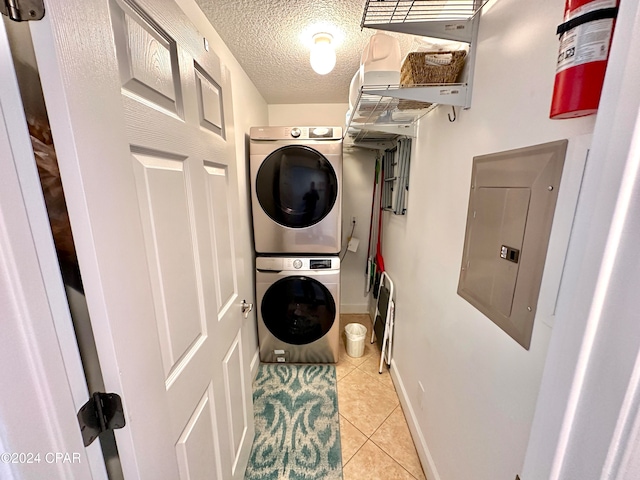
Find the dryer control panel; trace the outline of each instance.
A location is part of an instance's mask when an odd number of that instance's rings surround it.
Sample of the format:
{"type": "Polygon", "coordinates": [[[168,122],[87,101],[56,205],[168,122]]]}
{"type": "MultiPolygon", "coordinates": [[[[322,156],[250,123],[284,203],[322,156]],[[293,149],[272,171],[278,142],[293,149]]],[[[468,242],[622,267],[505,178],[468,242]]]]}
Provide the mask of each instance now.
{"type": "Polygon", "coordinates": [[[250,130],[250,140],[340,140],[342,139],[342,128],[333,126],[317,126],[313,127],[301,126],[299,127],[252,127],[250,130]]]}

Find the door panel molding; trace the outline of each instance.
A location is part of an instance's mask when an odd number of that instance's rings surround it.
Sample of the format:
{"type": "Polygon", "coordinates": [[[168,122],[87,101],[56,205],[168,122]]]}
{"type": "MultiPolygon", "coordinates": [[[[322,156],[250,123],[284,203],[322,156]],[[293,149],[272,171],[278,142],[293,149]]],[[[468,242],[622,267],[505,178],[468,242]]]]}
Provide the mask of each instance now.
{"type": "Polygon", "coordinates": [[[199,275],[195,259],[197,248],[190,205],[191,194],[185,172],[185,158],[178,160],[133,153],[135,175],[138,188],[138,196],[145,237],[148,261],[151,277],[156,316],[165,372],[167,376],[175,374],[176,363],[181,359],[189,358],[188,351],[202,344],[202,338],[207,336],[206,321],[201,317],[199,275]]]}
{"type": "Polygon", "coordinates": [[[204,161],[204,169],[206,176],[207,198],[208,212],[211,226],[217,225],[221,228],[212,228],[211,234],[213,239],[212,246],[216,279],[216,295],[218,302],[218,320],[221,321],[232,304],[238,298],[236,253],[233,234],[234,230],[233,217],[230,206],[230,198],[231,192],[229,188],[228,167],[217,163],[204,161]]]}
{"type": "Polygon", "coordinates": [[[140,97],[161,108],[180,116],[183,109],[180,76],[176,41],[134,2],[127,1],[128,8],[112,0],[112,25],[121,80],[123,90],[130,92],[135,97],[140,97]]]}
{"type": "Polygon", "coordinates": [[[242,350],[242,342],[241,333],[239,332],[223,361],[225,392],[227,407],[229,413],[228,420],[228,425],[231,450],[232,470],[232,474],[235,475],[248,429],[248,424],[249,420],[245,403],[241,400],[246,396],[245,386],[245,381],[247,374],[243,360],[245,356],[242,350]]]}
{"type": "Polygon", "coordinates": [[[199,403],[176,444],[180,474],[180,478],[185,480],[210,478],[216,480],[223,478],[220,469],[219,448],[217,444],[215,412],[215,403],[213,393],[213,385],[209,384],[208,388],[199,403]],[[211,472],[215,472],[215,476],[211,477],[211,472]]]}

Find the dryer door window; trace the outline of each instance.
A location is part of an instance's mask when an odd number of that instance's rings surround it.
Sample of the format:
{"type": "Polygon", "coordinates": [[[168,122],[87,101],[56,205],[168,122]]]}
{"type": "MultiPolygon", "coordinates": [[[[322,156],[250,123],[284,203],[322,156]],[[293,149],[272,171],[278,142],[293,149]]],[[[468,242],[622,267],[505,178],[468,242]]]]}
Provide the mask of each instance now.
{"type": "Polygon", "coordinates": [[[292,276],[277,281],[266,291],[261,304],[261,312],[264,323],[270,332],[278,339],[289,344],[302,345],[316,341],[325,335],[333,325],[336,315],[336,306],[332,295],[325,286],[313,278],[301,276],[292,276]]]}
{"type": "Polygon", "coordinates": [[[338,191],[338,182],[336,174],[329,161],[317,151],[309,147],[292,145],[283,147],[271,153],[263,162],[258,171],[256,179],[256,194],[261,207],[268,216],[280,225],[293,228],[302,228],[311,226],[321,221],[331,210],[336,202],[338,191]]]}

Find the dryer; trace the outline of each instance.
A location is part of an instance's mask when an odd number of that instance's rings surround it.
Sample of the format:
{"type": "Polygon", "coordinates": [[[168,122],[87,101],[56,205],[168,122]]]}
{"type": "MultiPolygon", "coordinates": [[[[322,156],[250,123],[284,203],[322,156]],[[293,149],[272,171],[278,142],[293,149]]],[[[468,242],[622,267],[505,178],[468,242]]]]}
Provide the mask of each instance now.
{"type": "Polygon", "coordinates": [[[250,166],[253,226],[255,249],[258,254],[339,254],[341,247],[342,127],[252,127],[250,131],[250,166]]]}
{"type": "Polygon", "coordinates": [[[260,358],[262,362],[275,363],[334,363],[338,361],[340,321],[339,311],[340,299],[340,260],[338,256],[314,257],[256,257],[256,294],[260,358]]]}

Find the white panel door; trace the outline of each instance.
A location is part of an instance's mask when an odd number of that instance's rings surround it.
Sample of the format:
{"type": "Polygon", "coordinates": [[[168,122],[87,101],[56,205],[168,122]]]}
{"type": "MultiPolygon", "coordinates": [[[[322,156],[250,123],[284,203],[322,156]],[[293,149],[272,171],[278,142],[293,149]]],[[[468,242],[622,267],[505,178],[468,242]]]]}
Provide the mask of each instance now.
{"type": "Polygon", "coordinates": [[[38,60],[90,314],[106,388],[123,396],[127,426],[115,433],[126,479],[242,479],[253,437],[250,373],[242,340],[242,300],[249,292],[238,292],[239,280],[250,272],[238,270],[238,265],[250,265],[236,250],[234,237],[238,206],[230,76],[214,52],[207,51],[202,37],[172,0],[74,0],[47,4],[45,20],[30,25],[38,60]]]}

